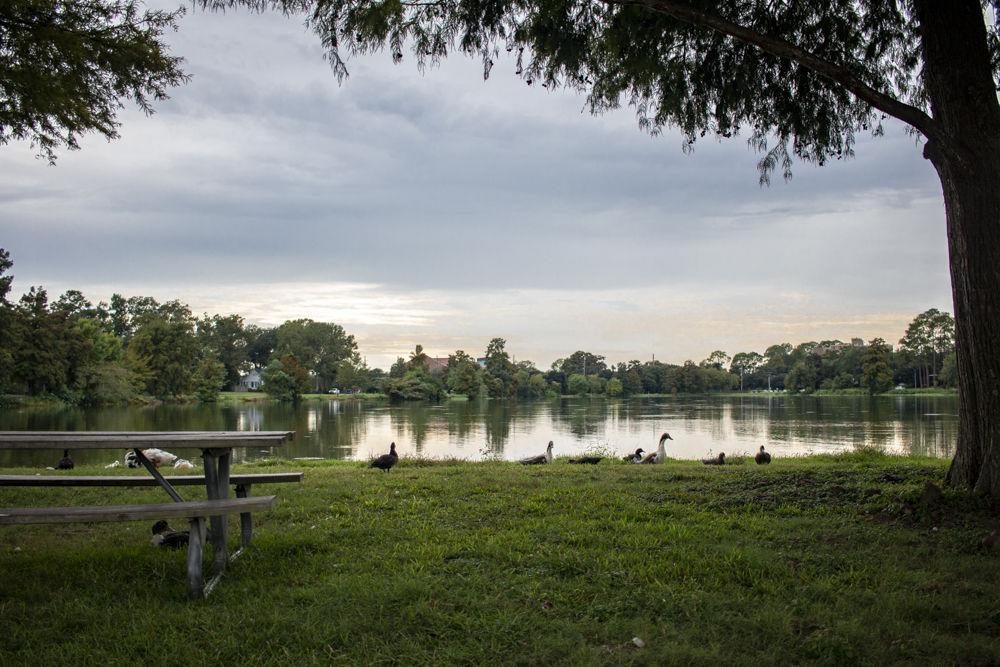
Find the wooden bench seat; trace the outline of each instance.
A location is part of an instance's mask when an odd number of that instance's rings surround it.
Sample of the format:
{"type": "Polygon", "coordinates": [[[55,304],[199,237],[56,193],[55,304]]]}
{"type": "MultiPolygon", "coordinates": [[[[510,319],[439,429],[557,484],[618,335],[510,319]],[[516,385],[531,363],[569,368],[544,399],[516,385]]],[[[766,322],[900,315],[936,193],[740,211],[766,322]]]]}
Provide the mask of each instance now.
{"type": "MultiPolygon", "coordinates": [[[[0,486],[59,487],[79,486],[84,487],[98,486],[103,487],[116,487],[158,486],[159,482],[151,476],[134,476],[112,475],[95,476],[63,475],[0,475],[0,486]]],[[[255,474],[236,474],[230,476],[229,481],[233,486],[249,486],[256,484],[301,482],[303,478],[303,472],[255,474]]],[[[205,477],[198,475],[163,476],[174,486],[189,485],[205,486],[205,477]]]]}
{"type": "MultiPolygon", "coordinates": [[[[49,475],[0,475],[0,487],[152,487],[160,485],[158,480],[150,476],[134,476],[112,475],[99,476],[49,475]]],[[[251,496],[251,489],[254,484],[289,483],[297,483],[303,480],[303,472],[286,473],[240,474],[230,476],[229,481],[235,488],[237,498],[247,498],[251,496]]],[[[240,513],[241,549],[247,548],[252,541],[253,527],[252,513],[248,510],[240,513]]],[[[205,477],[197,475],[182,475],[180,476],[166,476],[165,478],[172,486],[205,486],[205,477]]]]}
{"type": "Polygon", "coordinates": [[[117,522],[149,519],[188,518],[190,527],[187,560],[188,597],[199,598],[207,596],[223,574],[224,564],[216,561],[216,572],[207,585],[204,579],[202,562],[205,539],[205,518],[237,513],[248,513],[270,509],[275,501],[274,495],[244,498],[148,504],[30,508],[0,508],[0,524],[38,524],[61,523],[117,522]]]}

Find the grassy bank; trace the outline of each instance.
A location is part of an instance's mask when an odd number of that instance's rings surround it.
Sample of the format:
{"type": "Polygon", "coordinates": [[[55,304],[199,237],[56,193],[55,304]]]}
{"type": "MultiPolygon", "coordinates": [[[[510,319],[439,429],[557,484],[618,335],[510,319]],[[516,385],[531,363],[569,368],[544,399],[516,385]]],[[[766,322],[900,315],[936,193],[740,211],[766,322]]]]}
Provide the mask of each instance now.
{"type": "MultiPolygon", "coordinates": [[[[228,664],[444,664],[465,663],[574,664],[999,663],[1000,659],[1000,555],[978,546],[998,517],[977,501],[946,489],[940,502],[920,503],[924,484],[942,478],[946,462],[864,453],[777,461],[766,469],[749,464],[717,468],[681,462],[660,466],[519,466],[508,463],[440,463],[405,461],[387,474],[354,463],[304,462],[239,466],[244,470],[305,469],[305,484],[271,487],[280,499],[274,511],[259,516],[255,547],[233,567],[207,602],[185,601],[184,555],[148,547],[147,523],[0,527],[0,664],[181,664],[189,661],[228,664]]],[[[163,500],[159,490],[1,489],[0,506],[163,500]]]]}
{"type": "MultiPolygon", "coordinates": [[[[336,394],[318,393],[316,394],[301,394],[300,400],[307,401],[350,400],[385,400],[386,398],[383,394],[377,393],[343,394],[336,394]]],[[[230,391],[228,392],[219,392],[218,403],[268,402],[275,399],[263,392],[242,392],[230,391]]]]}

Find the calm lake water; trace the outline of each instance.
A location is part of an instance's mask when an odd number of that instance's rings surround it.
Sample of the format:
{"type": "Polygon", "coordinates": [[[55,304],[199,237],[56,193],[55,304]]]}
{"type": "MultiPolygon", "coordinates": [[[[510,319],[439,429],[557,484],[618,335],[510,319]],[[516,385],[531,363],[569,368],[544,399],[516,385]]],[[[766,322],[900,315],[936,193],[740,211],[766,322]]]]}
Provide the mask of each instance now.
{"type": "MultiPolygon", "coordinates": [[[[215,406],[195,405],[89,409],[0,409],[0,430],[295,430],[296,440],[282,448],[235,451],[236,460],[255,460],[279,455],[285,458],[365,459],[387,451],[390,440],[396,442],[401,456],[454,457],[476,460],[489,456],[515,459],[544,452],[546,443],[553,439],[555,455],[576,454],[599,448],[623,455],[640,447],[652,452],[662,431],[670,432],[674,440],[668,443],[668,456],[692,460],[722,451],[729,455],[755,452],[762,444],[776,456],[848,450],[860,446],[876,446],[892,452],[950,457],[955,447],[958,402],[956,397],[807,397],[777,395],[773,396],[609,399],[578,398],[530,402],[496,401],[393,405],[384,402],[336,401],[309,402],[294,406],[266,402],[215,406]]],[[[53,465],[59,457],[48,452],[0,452],[0,465],[53,465]]],[[[124,452],[80,451],[73,455],[78,462],[109,463],[124,452]]],[[[191,458],[199,452],[178,450],[177,454],[191,458]]]]}

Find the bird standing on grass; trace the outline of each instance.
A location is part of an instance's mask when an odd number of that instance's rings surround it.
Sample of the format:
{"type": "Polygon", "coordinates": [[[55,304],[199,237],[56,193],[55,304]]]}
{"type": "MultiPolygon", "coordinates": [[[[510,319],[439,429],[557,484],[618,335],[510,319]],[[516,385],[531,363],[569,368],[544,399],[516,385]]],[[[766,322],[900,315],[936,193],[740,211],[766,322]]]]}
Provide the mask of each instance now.
{"type": "Polygon", "coordinates": [[[661,464],[665,462],[666,458],[665,445],[665,441],[674,439],[668,433],[664,432],[661,436],[658,445],[657,451],[648,455],[638,462],[642,464],[661,464]]]}
{"type": "Polygon", "coordinates": [[[159,520],[153,525],[152,530],[153,535],[151,539],[151,545],[159,547],[176,549],[187,545],[189,541],[189,531],[176,531],[171,528],[165,520],[159,520]]]}
{"type": "Polygon", "coordinates": [[[549,441],[545,454],[521,459],[519,462],[524,465],[529,465],[546,464],[551,463],[552,457],[553,441],[549,441]]]}
{"type": "Polygon", "coordinates": [[[718,456],[714,458],[702,459],[702,463],[706,465],[725,465],[725,456],[724,452],[720,452],[718,456]]]}
{"type": "Polygon", "coordinates": [[[58,462],[56,468],[60,470],[70,470],[74,468],[74,462],[70,456],[68,449],[65,449],[63,458],[58,462]]]}
{"type": "Polygon", "coordinates": [[[396,452],[396,446],[394,442],[391,442],[390,447],[390,451],[388,454],[384,454],[371,461],[368,467],[371,468],[378,468],[388,472],[398,461],[398,455],[396,452]]]}
{"type": "Polygon", "coordinates": [[[642,459],[642,455],[645,451],[641,448],[638,448],[634,453],[622,457],[622,461],[629,463],[639,463],[642,459]]]}
{"type": "Polygon", "coordinates": [[[771,461],[771,455],[765,451],[764,445],[762,445],[759,452],[755,456],[755,460],[758,465],[769,464],[771,461]]]}

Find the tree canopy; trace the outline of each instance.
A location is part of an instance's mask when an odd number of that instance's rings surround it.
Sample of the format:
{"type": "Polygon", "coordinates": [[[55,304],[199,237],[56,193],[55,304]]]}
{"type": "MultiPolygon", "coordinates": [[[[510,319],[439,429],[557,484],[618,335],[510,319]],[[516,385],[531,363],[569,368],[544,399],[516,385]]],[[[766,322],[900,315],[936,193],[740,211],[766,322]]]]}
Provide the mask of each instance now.
{"type": "Polygon", "coordinates": [[[110,139],[118,137],[117,113],[124,106],[122,100],[129,99],[147,113],[152,113],[152,102],[164,99],[169,88],[188,80],[181,68],[181,59],[170,55],[163,38],[165,32],[174,30],[183,9],[171,11],[142,9],[137,0],[5,0],[0,11],[0,146],[14,140],[29,140],[48,161],[54,161],[58,147],[77,149],[79,135],[95,131],[110,139]]]}

